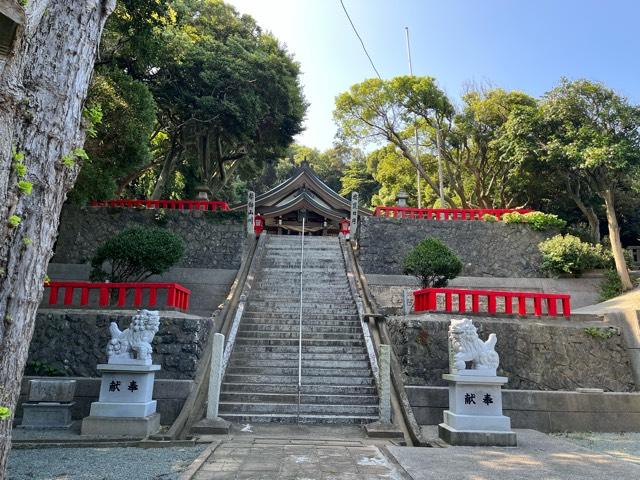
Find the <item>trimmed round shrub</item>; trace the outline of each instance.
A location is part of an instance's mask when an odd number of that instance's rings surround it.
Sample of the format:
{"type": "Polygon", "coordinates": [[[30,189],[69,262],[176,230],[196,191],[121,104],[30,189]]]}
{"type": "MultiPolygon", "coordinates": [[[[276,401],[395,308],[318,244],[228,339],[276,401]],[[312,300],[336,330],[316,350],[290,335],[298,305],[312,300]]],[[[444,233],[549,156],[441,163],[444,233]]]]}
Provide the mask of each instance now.
{"type": "Polygon", "coordinates": [[[494,223],[492,222],[497,222],[498,220],[497,216],[492,214],[483,214],[482,219],[484,221],[494,223]]]}
{"type": "Polygon", "coordinates": [[[443,287],[447,285],[449,280],[454,278],[461,272],[463,265],[459,259],[445,244],[438,240],[433,238],[427,238],[421,242],[406,255],[403,260],[403,270],[405,274],[412,275],[420,279],[421,283],[424,288],[431,287],[443,287]]]}
{"type": "Polygon", "coordinates": [[[589,243],[581,241],[578,237],[568,234],[566,235],[557,235],[540,243],[538,247],[541,253],[543,258],[541,266],[542,270],[552,275],[568,274],[570,275],[579,276],[586,271],[599,268],[606,268],[610,266],[613,260],[611,252],[601,245],[593,245],[589,243]]]}
{"type": "Polygon", "coordinates": [[[155,228],[148,229],[140,228],[133,228],[124,231],[103,243],[98,249],[91,261],[91,267],[90,280],[95,281],[126,282],[139,282],[155,274],[160,274],[168,270],[182,258],[184,251],[184,245],[181,238],[169,231],[155,228]],[[106,263],[108,269],[104,268],[106,263]]]}

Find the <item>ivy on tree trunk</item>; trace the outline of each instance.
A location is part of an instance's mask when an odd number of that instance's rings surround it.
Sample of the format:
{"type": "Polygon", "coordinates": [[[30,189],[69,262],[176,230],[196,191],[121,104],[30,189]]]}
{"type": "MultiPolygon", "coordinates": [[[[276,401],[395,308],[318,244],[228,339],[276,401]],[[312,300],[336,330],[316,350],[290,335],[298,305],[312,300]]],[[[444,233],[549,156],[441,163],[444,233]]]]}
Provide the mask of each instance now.
{"type": "MultiPolygon", "coordinates": [[[[68,191],[74,184],[83,155],[84,133],[82,129],[82,112],[104,23],[115,6],[115,0],[30,0],[26,7],[24,24],[18,28],[12,50],[0,70],[0,402],[12,411],[11,417],[0,422],[0,478],[4,477],[10,446],[11,425],[17,402],[38,306],[42,297],[45,274],[57,233],[60,213],[68,191]],[[18,187],[19,180],[30,182],[34,186],[29,194],[18,187]]],[[[14,0],[0,0],[0,4],[21,8],[14,0]]]]}

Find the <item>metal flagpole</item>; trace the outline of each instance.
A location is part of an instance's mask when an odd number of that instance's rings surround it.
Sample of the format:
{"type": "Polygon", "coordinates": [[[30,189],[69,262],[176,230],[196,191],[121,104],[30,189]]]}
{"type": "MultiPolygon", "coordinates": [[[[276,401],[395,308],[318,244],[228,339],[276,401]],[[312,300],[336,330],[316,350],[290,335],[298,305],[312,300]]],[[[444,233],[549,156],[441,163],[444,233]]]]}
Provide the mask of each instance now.
{"type": "MultiPolygon", "coordinates": [[[[411,54],[410,46],[409,31],[408,27],[405,27],[407,53],[409,68],[410,75],[413,76],[411,54]]],[[[414,113],[414,125],[415,145],[415,149],[416,161],[419,162],[419,145],[418,136],[417,121],[414,113]]],[[[421,175],[419,169],[417,169],[417,196],[418,208],[422,208],[421,201],[422,197],[421,192],[421,175]]]]}

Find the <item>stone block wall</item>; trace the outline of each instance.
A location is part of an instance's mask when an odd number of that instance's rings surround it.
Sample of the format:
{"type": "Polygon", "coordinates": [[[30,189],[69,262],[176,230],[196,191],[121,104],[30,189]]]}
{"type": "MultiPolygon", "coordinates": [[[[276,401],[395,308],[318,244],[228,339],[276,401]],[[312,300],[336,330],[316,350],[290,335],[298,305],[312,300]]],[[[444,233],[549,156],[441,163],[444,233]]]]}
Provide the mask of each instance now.
{"type": "Polygon", "coordinates": [[[62,212],[58,237],[52,262],[56,263],[79,264],[88,262],[103,242],[124,230],[135,227],[163,228],[169,230],[182,238],[185,244],[184,258],[175,266],[187,268],[238,269],[245,246],[245,224],[240,214],[227,212],[217,212],[141,209],[65,206],[62,212]]]}
{"type": "MultiPolygon", "coordinates": [[[[574,390],[578,388],[600,388],[606,391],[629,392],[634,390],[633,372],[630,358],[621,331],[607,339],[593,337],[584,330],[588,327],[608,328],[607,324],[600,321],[521,319],[501,319],[473,316],[473,321],[481,338],[486,339],[489,333],[496,333],[498,339],[496,350],[500,356],[500,367],[497,374],[509,377],[508,383],[504,388],[534,390],[574,390]]],[[[447,386],[441,375],[448,372],[448,330],[450,318],[462,318],[458,315],[426,314],[406,317],[388,317],[387,324],[395,352],[402,367],[404,384],[409,385],[447,386]]]]}
{"type": "MultiPolygon", "coordinates": [[[[38,311],[33,337],[30,346],[27,367],[39,364],[41,369],[52,368],[63,373],[67,376],[88,377],[100,377],[96,367],[98,363],[106,363],[106,347],[110,337],[108,329],[110,322],[116,321],[122,331],[128,326],[134,311],[121,311],[114,312],[104,311],[48,309],[38,311]]],[[[175,312],[160,312],[160,328],[153,341],[153,360],[155,364],[160,364],[162,368],[155,376],[161,379],[193,379],[200,358],[213,324],[213,320],[175,312]]],[[[37,371],[33,374],[43,375],[37,371]]]]}
{"type": "Polygon", "coordinates": [[[555,234],[555,232],[540,232],[532,230],[529,226],[520,224],[505,224],[500,222],[464,221],[443,221],[373,217],[365,217],[361,220],[359,236],[359,261],[366,274],[402,274],[402,258],[423,239],[430,237],[439,239],[455,252],[464,265],[461,275],[480,277],[535,277],[540,276],[538,269],[541,259],[537,246],[543,240],[555,234]]]}

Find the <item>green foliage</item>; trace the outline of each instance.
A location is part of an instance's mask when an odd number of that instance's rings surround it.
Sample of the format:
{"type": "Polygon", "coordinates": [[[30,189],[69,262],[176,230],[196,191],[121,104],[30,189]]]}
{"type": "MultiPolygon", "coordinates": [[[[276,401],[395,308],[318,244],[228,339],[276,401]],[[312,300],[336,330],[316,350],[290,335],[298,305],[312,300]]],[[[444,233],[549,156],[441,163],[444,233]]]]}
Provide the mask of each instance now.
{"type": "Polygon", "coordinates": [[[442,242],[433,238],[427,238],[421,242],[404,257],[403,262],[403,273],[415,276],[419,278],[423,287],[442,287],[446,286],[449,280],[454,278],[461,272],[463,265],[456,255],[442,242]]]}
{"type": "Polygon", "coordinates": [[[9,226],[13,228],[17,227],[21,222],[22,220],[20,216],[14,214],[9,217],[8,222],[9,226]]]}
{"type": "Polygon", "coordinates": [[[25,247],[31,245],[32,243],[32,239],[30,237],[26,236],[24,238],[23,236],[22,242],[25,247]]]}
{"type": "Polygon", "coordinates": [[[482,216],[482,220],[486,222],[492,222],[490,223],[497,222],[498,222],[498,219],[496,215],[489,214],[485,214],[482,216]]]}
{"type": "Polygon", "coordinates": [[[85,129],[86,133],[89,138],[96,138],[98,134],[96,127],[102,123],[103,117],[103,113],[100,104],[87,107],[83,108],[83,118],[86,124],[85,129]]]}
{"type": "Polygon", "coordinates": [[[0,421],[4,420],[10,417],[11,415],[11,410],[7,407],[0,405],[0,421]]]}
{"type": "Polygon", "coordinates": [[[27,364],[25,367],[25,375],[32,376],[46,376],[53,377],[66,376],[66,372],[51,365],[46,362],[38,361],[27,362],[27,364]]]}
{"type": "Polygon", "coordinates": [[[27,171],[26,165],[23,164],[18,162],[13,164],[17,177],[21,178],[25,176],[27,171]]]}
{"type": "Polygon", "coordinates": [[[100,246],[91,261],[91,270],[90,277],[92,281],[129,282],[139,282],[155,274],[163,273],[173,266],[182,258],[184,251],[184,245],[181,238],[169,231],[155,228],[150,229],[138,228],[133,228],[124,231],[108,240],[100,246]],[[106,262],[109,270],[103,269],[106,262]]]}
{"type": "Polygon", "coordinates": [[[588,327],[584,329],[585,333],[590,336],[597,339],[606,340],[616,335],[618,331],[614,328],[588,327]]]}
{"type": "Polygon", "coordinates": [[[566,222],[554,214],[549,214],[537,211],[535,211],[524,214],[517,212],[510,212],[502,215],[503,222],[507,224],[528,224],[532,229],[537,230],[562,229],[566,226],[566,222]]]}
{"type": "Polygon", "coordinates": [[[610,266],[612,261],[612,256],[610,252],[601,245],[593,245],[589,243],[583,242],[577,237],[569,234],[565,235],[557,235],[540,243],[538,247],[542,255],[543,260],[541,266],[542,270],[552,275],[568,274],[570,275],[579,276],[586,271],[599,268],[605,268],[610,266]]]}
{"type": "Polygon", "coordinates": [[[22,180],[18,182],[18,187],[22,195],[30,195],[32,192],[33,185],[32,183],[27,181],[22,180]]]}
{"type": "Polygon", "coordinates": [[[610,269],[605,273],[605,277],[602,282],[600,286],[600,301],[605,301],[620,295],[623,293],[623,287],[619,275],[615,269],[610,269]]]}

